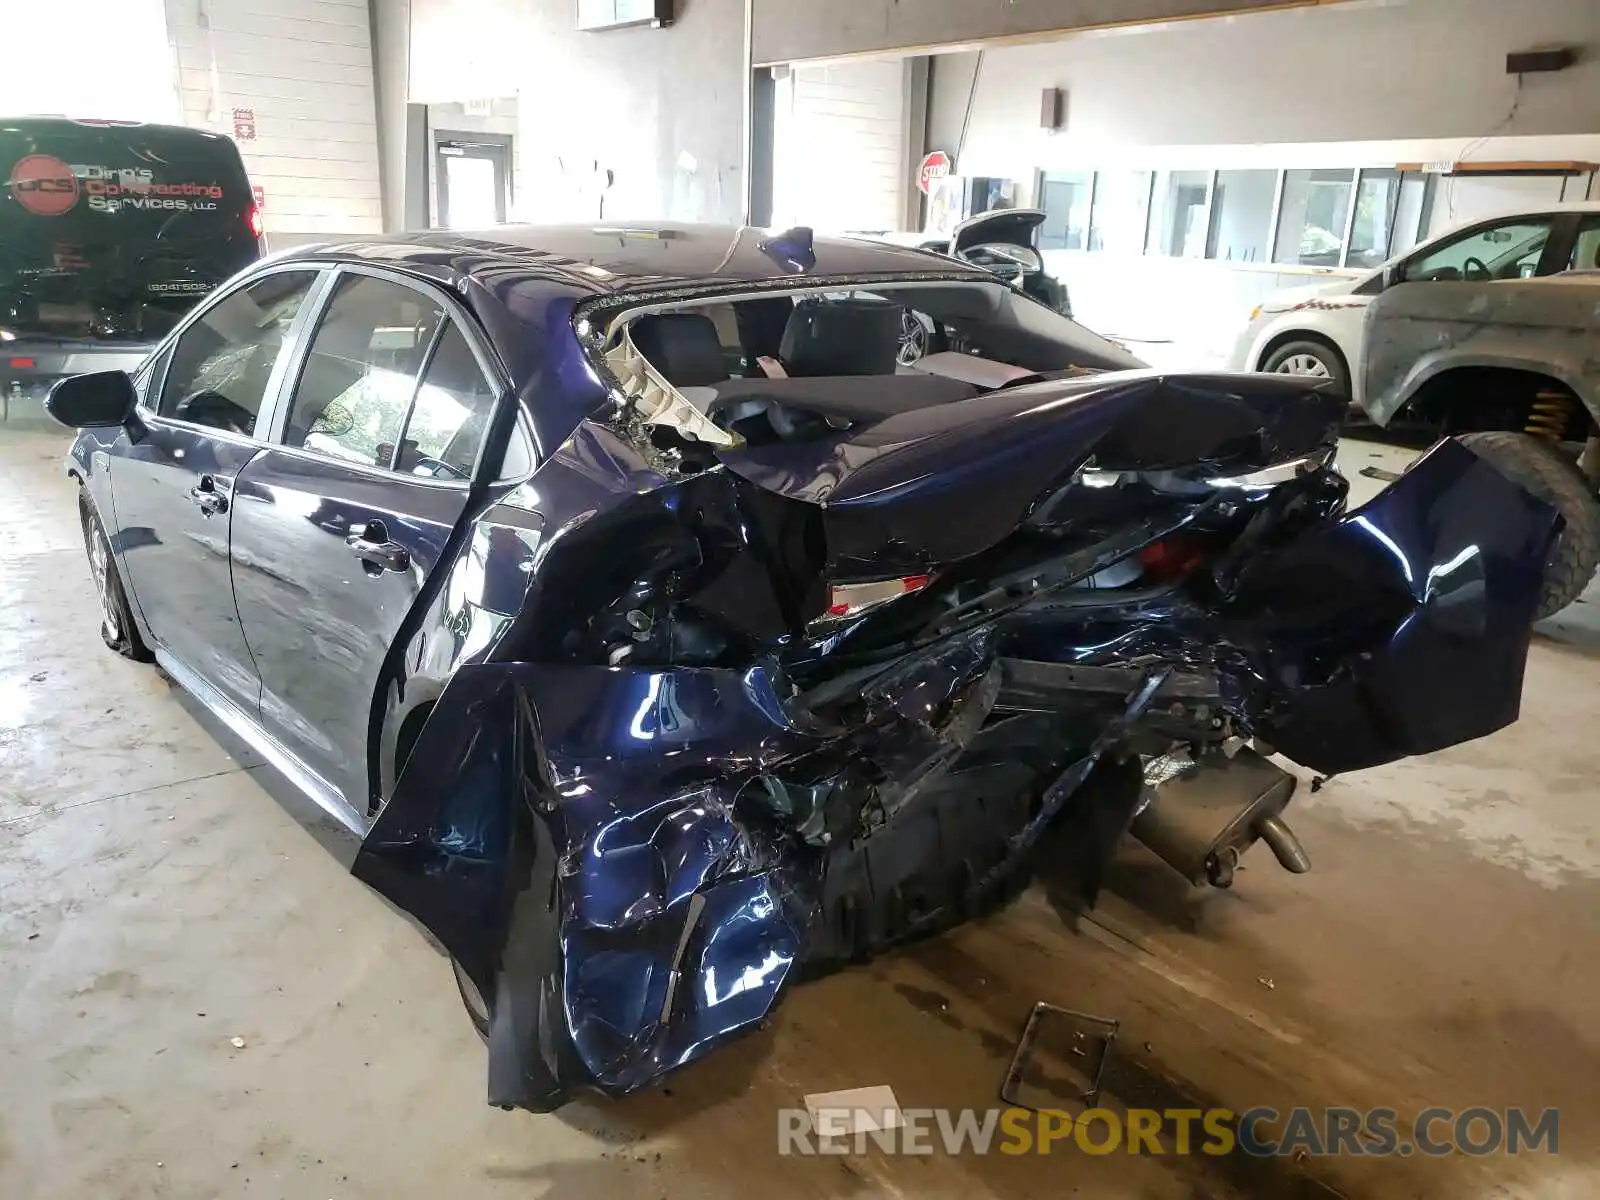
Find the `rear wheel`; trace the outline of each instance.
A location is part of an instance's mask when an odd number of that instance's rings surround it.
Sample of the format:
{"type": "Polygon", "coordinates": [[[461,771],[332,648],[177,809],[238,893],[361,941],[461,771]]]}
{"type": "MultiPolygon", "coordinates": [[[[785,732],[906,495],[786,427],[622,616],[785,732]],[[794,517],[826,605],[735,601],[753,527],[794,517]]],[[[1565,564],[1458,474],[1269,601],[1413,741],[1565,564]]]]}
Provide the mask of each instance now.
{"type": "Polygon", "coordinates": [[[1343,357],[1332,345],[1319,339],[1306,338],[1288,342],[1278,347],[1266,358],[1262,368],[1265,372],[1304,376],[1309,378],[1330,380],[1343,395],[1350,396],[1350,378],[1343,357]]]}
{"type": "Polygon", "coordinates": [[[85,490],[80,487],[79,496],[80,519],[91,571],[100,599],[100,635],[107,646],[121,655],[135,661],[147,662],[153,660],[153,655],[138,633],[104,528],[85,490]]]}
{"type": "Polygon", "coordinates": [[[1547,564],[1537,617],[1543,619],[1571,604],[1591,582],[1600,563],[1600,504],[1591,485],[1568,457],[1547,441],[1524,434],[1505,431],[1488,431],[1463,434],[1457,439],[1497,467],[1502,473],[1557,509],[1566,521],[1547,564]]]}
{"type": "Polygon", "coordinates": [[[489,1013],[485,999],[477,985],[457,960],[452,957],[451,962],[455,979],[462,1002],[470,1021],[481,1038],[487,1041],[489,1028],[489,1013]]]}

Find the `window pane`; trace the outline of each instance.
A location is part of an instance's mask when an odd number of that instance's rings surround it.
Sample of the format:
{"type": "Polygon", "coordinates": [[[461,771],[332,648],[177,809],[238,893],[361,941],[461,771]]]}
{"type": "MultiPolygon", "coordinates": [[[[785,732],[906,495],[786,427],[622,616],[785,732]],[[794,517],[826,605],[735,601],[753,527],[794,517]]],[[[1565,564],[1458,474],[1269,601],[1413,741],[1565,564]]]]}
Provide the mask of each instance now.
{"type": "Polygon", "coordinates": [[[229,296],[202,316],[176,343],[158,407],[159,414],[241,434],[253,434],[269,382],[284,346],[287,331],[317,275],[312,270],[275,273],[229,296]]]}
{"type": "Polygon", "coordinates": [[[1600,269],[1600,217],[1588,216],[1583,219],[1579,225],[1573,251],[1566,265],[1567,269],[1586,270],[1600,269]]]}
{"type": "Polygon", "coordinates": [[[453,323],[448,326],[427,369],[406,427],[396,465],[401,472],[442,479],[469,479],[496,400],[463,335],[453,323]]]}
{"type": "Polygon", "coordinates": [[[1409,172],[1404,175],[1401,185],[1399,206],[1395,221],[1395,234],[1390,249],[1390,257],[1397,256],[1414,247],[1426,235],[1434,191],[1434,176],[1409,172]]]}
{"type": "Polygon", "coordinates": [[[1138,255],[1143,249],[1149,210],[1152,173],[1147,171],[1096,172],[1096,190],[1091,221],[1089,249],[1138,255]]]}
{"type": "Polygon", "coordinates": [[[1393,170],[1364,170],[1357,193],[1355,214],[1350,233],[1350,247],[1346,265],[1354,268],[1369,268],[1377,266],[1388,259],[1398,217],[1401,189],[1401,174],[1393,170]]]}
{"type": "Polygon", "coordinates": [[[1266,262],[1270,251],[1272,209],[1277,190],[1278,174],[1275,170],[1232,170],[1219,172],[1216,181],[1206,257],[1237,262],[1266,262]]]}
{"type": "Polygon", "coordinates": [[[1291,170],[1286,172],[1282,204],[1276,236],[1274,262],[1320,266],[1338,266],[1342,253],[1354,172],[1350,170],[1291,170]]]}
{"type": "Polygon", "coordinates": [[[420,364],[443,313],[439,306],[411,288],[367,276],[351,275],[342,279],[319,325],[304,368],[294,391],[284,443],[367,466],[389,466],[410,401],[420,364]]]}
{"type": "Polygon", "coordinates": [[[1153,203],[1148,231],[1147,252],[1177,257],[1201,257],[1207,235],[1204,226],[1206,200],[1210,176],[1208,171],[1164,171],[1156,173],[1153,203]]]}
{"type": "Polygon", "coordinates": [[[1085,172],[1066,174],[1045,174],[1042,180],[1040,206],[1048,216],[1040,229],[1039,246],[1045,248],[1085,249],[1087,245],[1092,174],[1085,172]]]}
{"type": "Polygon", "coordinates": [[[1441,281],[1510,279],[1530,277],[1534,274],[1551,232],[1552,218],[1518,218],[1496,223],[1458,236],[1415,258],[1406,265],[1406,281],[1441,281]]]}

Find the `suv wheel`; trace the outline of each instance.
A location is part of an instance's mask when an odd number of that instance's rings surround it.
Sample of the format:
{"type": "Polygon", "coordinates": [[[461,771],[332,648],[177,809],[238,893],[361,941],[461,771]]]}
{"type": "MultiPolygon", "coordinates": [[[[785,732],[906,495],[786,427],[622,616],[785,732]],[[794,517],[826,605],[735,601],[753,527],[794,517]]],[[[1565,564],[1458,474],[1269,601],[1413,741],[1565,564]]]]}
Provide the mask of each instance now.
{"type": "Polygon", "coordinates": [[[1524,434],[1504,431],[1464,433],[1457,439],[1498,468],[1503,474],[1558,510],[1566,521],[1547,564],[1537,617],[1542,620],[1571,604],[1589,585],[1600,562],[1600,504],[1591,485],[1567,456],[1547,441],[1524,434]]]}

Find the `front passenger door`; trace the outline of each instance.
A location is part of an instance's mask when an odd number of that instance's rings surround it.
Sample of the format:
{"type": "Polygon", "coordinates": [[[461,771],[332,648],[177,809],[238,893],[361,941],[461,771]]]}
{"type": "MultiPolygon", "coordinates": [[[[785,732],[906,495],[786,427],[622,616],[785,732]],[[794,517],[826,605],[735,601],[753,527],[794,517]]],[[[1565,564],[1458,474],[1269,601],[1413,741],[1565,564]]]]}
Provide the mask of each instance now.
{"type": "Polygon", "coordinates": [[[321,273],[314,268],[269,272],[215,302],[190,323],[155,365],[141,418],[143,432],[111,461],[111,482],[118,529],[114,543],[134,597],[160,650],[253,719],[258,704],[258,675],[235,609],[229,561],[231,507],[236,477],[261,450],[256,422],[285,372],[293,327],[321,273]]]}
{"type": "Polygon", "coordinates": [[[261,718],[264,729],[343,802],[353,825],[365,817],[371,792],[368,747],[374,696],[388,652],[463,512],[484,434],[498,398],[459,319],[436,292],[381,273],[344,267],[309,341],[309,348],[288,396],[282,426],[235,484],[232,575],[241,621],[262,674],[261,718]]]}

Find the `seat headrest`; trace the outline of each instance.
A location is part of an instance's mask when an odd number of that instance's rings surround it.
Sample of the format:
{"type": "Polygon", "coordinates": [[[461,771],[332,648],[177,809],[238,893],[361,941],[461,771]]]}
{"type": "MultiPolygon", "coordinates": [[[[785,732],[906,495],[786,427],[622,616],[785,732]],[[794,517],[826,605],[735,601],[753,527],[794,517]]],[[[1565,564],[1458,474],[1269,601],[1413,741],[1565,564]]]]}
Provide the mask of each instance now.
{"type": "Polygon", "coordinates": [[[779,358],[792,376],[840,376],[885,375],[895,373],[903,310],[900,306],[880,300],[850,298],[798,303],[786,326],[779,358]]]}
{"type": "Polygon", "coordinates": [[[722,382],[730,377],[715,324],[710,317],[700,313],[649,314],[633,322],[630,331],[634,344],[655,369],[670,383],[678,388],[706,386],[722,382]]]}

